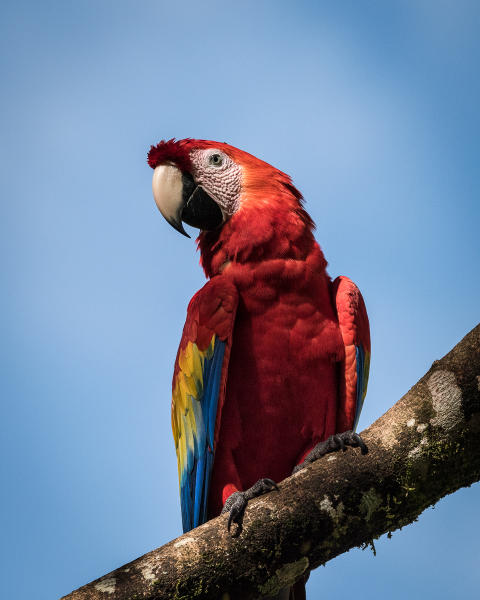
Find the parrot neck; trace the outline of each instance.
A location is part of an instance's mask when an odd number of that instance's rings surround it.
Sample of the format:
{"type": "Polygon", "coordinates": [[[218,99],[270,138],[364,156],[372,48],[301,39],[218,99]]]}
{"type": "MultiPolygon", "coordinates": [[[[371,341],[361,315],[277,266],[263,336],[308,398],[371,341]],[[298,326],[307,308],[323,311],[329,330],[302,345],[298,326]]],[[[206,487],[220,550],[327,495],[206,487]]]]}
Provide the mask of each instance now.
{"type": "Polygon", "coordinates": [[[312,231],[314,224],[307,212],[303,208],[299,198],[289,195],[288,200],[284,197],[269,198],[261,203],[250,202],[243,207],[218,231],[201,232],[197,240],[201,255],[200,261],[207,277],[210,278],[221,273],[228,267],[228,271],[246,267],[253,268],[260,266],[265,267],[267,262],[278,263],[279,259],[292,261],[311,262],[314,269],[325,269],[327,263],[320,248],[314,238],[312,231]]]}

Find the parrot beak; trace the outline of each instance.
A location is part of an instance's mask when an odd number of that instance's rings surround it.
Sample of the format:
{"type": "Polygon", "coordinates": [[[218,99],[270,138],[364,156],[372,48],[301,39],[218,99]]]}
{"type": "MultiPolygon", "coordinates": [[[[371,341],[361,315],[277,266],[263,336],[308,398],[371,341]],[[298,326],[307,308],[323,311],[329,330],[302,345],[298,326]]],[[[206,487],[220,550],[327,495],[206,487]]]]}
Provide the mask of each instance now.
{"type": "Polygon", "coordinates": [[[181,217],[183,206],[183,192],[182,173],[176,166],[169,164],[157,166],[154,171],[152,185],[153,194],[155,202],[162,215],[172,227],[187,237],[190,237],[183,227],[181,217]]]}
{"type": "Polygon", "coordinates": [[[155,201],[162,215],[172,227],[187,237],[191,238],[184,229],[182,221],[201,230],[214,230],[224,222],[224,216],[219,206],[205,191],[202,187],[196,184],[190,174],[181,171],[174,164],[164,164],[156,167],[153,175],[152,188],[155,201]]]}

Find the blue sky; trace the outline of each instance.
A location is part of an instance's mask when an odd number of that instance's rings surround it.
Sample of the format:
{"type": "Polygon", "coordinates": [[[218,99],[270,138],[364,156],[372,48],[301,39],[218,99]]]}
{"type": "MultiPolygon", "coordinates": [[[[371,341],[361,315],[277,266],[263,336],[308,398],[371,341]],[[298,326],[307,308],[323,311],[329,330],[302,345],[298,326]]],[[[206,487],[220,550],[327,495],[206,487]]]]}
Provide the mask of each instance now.
{"type": "MultiPolygon", "coordinates": [[[[170,379],[188,300],[204,281],[193,241],[186,240],[162,221],[151,196],[151,172],[145,161],[149,145],[163,138],[195,137],[226,141],[256,155],[289,173],[304,194],[332,275],[347,274],[361,287],[369,310],[372,330],[372,365],[369,391],[360,423],[360,430],[381,415],[438,359],[479,321],[479,115],[480,6],[474,1],[231,2],[82,2],[3,2],[1,12],[1,219],[2,433],[1,440],[2,598],[53,599],[178,536],[181,529],[175,456],[170,429],[170,379]]],[[[377,541],[377,555],[356,549],[313,572],[309,585],[311,598],[353,590],[358,598],[449,598],[478,593],[480,552],[476,537],[480,491],[477,485],[446,498],[392,538],[377,541]]]]}

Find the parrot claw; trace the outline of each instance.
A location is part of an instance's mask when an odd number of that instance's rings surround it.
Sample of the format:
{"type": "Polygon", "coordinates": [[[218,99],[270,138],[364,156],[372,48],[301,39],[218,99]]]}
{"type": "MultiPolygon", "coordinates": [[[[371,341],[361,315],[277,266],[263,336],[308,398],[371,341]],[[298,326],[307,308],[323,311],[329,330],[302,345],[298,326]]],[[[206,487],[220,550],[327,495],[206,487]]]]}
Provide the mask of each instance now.
{"type": "Polygon", "coordinates": [[[232,535],[232,537],[238,537],[242,530],[243,517],[249,500],[269,492],[274,489],[278,491],[279,489],[276,483],[272,479],[264,478],[258,481],[250,488],[243,492],[239,491],[235,492],[229,496],[224,505],[221,514],[229,513],[227,528],[230,533],[232,522],[237,525],[236,531],[232,535]]]}
{"type": "Polygon", "coordinates": [[[364,455],[368,453],[368,449],[360,435],[352,431],[347,431],[340,434],[336,434],[331,436],[324,441],[319,443],[308,453],[303,462],[295,467],[292,473],[293,475],[304,468],[309,464],[315,461],[328,453],[335,452],[340,450],[345,451],[348,446],[361,448],[361,454],[364,455]]]}

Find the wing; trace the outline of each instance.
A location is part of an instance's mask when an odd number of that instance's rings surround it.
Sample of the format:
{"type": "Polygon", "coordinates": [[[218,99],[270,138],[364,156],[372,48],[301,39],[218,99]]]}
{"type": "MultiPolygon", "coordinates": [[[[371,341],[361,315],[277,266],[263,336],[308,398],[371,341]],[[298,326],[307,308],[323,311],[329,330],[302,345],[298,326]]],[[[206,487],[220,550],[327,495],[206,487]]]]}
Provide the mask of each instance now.
{"type": "Polygon", "coordinates": [[[177,455],[183,528],[185,532],[207,521],[207,503],[219,423],[224,400],[233,329],[238,299],[236,288],[219,277],[209,281],[192,299],[188,308],[186,321],[175,364],[172,388],[172,426],[177,455]]]}
{"type": "Polygon", "coordinates": [[[363,298],[357,286],[348,278],[340,276],[333,283],[333,293],[336,305],[339,325],[345,348],[345,359],[341,365],[342,373],[340,389],[340,400],[337,412],[337,432],[355,430],[363,404],[367,389],[370,361],[370,334],[368,318],[363,298]]]}

